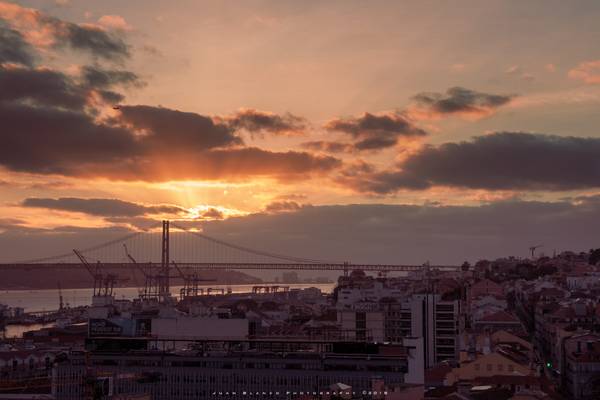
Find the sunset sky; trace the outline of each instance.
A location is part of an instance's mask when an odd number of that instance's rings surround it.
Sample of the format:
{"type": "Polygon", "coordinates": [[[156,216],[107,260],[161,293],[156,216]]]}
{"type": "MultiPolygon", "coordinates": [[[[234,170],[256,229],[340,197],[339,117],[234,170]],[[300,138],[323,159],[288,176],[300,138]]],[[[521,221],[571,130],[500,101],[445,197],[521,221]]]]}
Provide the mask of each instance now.
{"type": "Polygon", "coordinates": [[[598,1],[398,1],[103,1],[51,0],[0,2],[0,261],[48,255],[128,231],[146,228],[161,219],[180,220],[199,230],[248,245],[310,257],[380,262],[449,262],[514,254],[526,257],[529,245],[543,243],[546,251],[600,247],[600,163],[600,7],[598,1]]]}

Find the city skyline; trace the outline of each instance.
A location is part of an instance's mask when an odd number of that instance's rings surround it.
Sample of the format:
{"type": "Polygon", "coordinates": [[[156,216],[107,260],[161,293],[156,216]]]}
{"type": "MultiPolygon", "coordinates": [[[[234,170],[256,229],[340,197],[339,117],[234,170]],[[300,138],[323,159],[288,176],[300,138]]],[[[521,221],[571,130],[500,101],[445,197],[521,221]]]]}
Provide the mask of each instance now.
{"type": "Polygon", "coordinates": [[[460,262],[466,258],[491,258],[511,254],[526,256],[528,246],[544,242],[544,251],[587,250],[597,245],[591,222],[600,216],[600,137],[597,132],[600,96],[600,55],[596,47],[600,34],[596,22],[600,9],[597,3],[513,2],[444,4],[416,2],[362,4],[357,2],[250,2],[246,3],[184,2],[170,8],[159,2],[129,2],[25,1],[0,3],[0,113],[2,121],[0,159],[0,233],[4,261],[17,260],[20,253],[73,248],[73,233],[91,244],[124,231],[145,228],[164,218],[183,221],[218,237],[239,239],[240,243],[323,259],[346,257],[355,262],[460,262]]]}

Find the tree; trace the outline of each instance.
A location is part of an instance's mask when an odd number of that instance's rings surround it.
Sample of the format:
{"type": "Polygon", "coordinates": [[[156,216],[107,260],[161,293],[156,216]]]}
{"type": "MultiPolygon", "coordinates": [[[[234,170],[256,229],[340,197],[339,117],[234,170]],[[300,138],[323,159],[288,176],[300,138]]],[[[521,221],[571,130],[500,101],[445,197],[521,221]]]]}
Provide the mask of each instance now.
{"type": "Polygon", "coordinates": [[[600,248],[593,250],[590,253],[588,262],[593,265],[596,265],[600,260],[600,248]]]}

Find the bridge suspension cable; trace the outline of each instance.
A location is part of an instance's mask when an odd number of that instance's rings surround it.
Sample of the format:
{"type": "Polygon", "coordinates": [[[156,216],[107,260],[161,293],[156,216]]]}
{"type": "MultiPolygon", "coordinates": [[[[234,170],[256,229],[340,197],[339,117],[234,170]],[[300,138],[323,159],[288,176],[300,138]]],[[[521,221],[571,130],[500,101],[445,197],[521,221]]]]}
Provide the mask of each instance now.
{"type": "MultiPolygon", "coordinates": [[[[83,254],[104,249],[116,244],[120,244],[129,240],[147,233],[147,231],[137,231],[115,239],[92,246],[84,248],[78,251],[83,254]]],[[[58,261],[73,258],[73,254],[72,249],[71,251],[53,256],[17,261],[13,263],[25,264],[29,264],[46,263],[54,261],[58,261]]],[[[149,230],[159,226],[160,225],[156,225],[147,229],[149,230]]]]}
{"type": "Polygon", "coordinates": [[[185,232],[203,239],[226,247],[258,256],[262,256],[284,261],[295,263],[318,264],[327,264],[332,262],[326,261],[314,259],[295,257],[254,249],[224,241],[196,231],[191,230],[176,224],[171,225],[185,232]]]}

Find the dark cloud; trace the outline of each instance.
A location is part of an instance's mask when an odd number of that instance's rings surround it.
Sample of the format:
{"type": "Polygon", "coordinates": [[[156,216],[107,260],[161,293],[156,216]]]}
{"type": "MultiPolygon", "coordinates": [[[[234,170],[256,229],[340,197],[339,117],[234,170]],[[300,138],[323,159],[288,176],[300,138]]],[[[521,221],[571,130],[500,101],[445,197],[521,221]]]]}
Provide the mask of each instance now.
{"type": "Polygon", "coordinates": [[[71,76],[59,71],[43,68],[26,68],[6,65],[0,67],[0,86],[2,90],[0,94],[0,102],[10,101],[48,107],[58,107],[81,111],[94,100],[94,93],[107,104],[116,104],[124,99],[124,95],[108,89],[116,85],[141,85],[137,77],[133,72],[118,70],[104,70],[96,67],[86,66],[82,68],[81,77],[71,76]]]}
{"type": "Polygon", "coordinates": [[[243,109],[224,119],[234,130],[243,129],[251,133],[270,133],[278,135],[301,134],[306,128],[306,120],[302,118],[289,113],[281,115],[253,109],[243,109]]]}
{"type": "Polygon", "coordinates": [[[145,145],[161,151],[172,151],[180,149],[186,152],[242,144],[241,139],[235,135],[228,126],[220,123],[215,123],[212,118],[189,112],[183,112],[166,108],[141,105],[134,106],[120,106],[120,121],[130,125],[135,129],[145,130],[146,134],[143,140],[145,145]]]}
{"type": "Polygon", "coordinates": [[[375,114],[365,113],[359,117],[340,118],[331,120],[324,125],[325,129],[332,131],[336,131],[345,133],[353,137],[357,141],[353,144],[356,150],[375,150],[387,148],[394,146],[400,138],[415,137],[421,137],[427,135],[427,132],[417,127],[408,119],[404,116],[398,113],[375,114]]]}
{"type": "Polygon", "coordinates": [[[87,52],[96,58],[102,58],[113,61],[120,61],[130,56],[129,48],[122,38],[115,33],[107,31],[98,26],[90,24],[77,24],[61,20],[34,9],[27,8],[11,3],[0,2],[0,19],[4,19],[8,25],[13,25],[25,31],[34,32],[38,46],[43,47],[49,46],[58,47],[67,47],[74,50],[87,52]]]}
{"type": "Polygon", "coordinates": [[[228,128],[214,123],[210,118],[196,114],[143,106],[123,107],[123,121],[134,126],[114,126],[95,122],[93,117],[81,112],[9,103],[0,103],[0,118],[4,128],[0,131],[0,165],[15,171],[83,177],[104,177],[112,179],[157,181],[187,179],[239,179],[254,176],[305,179],[314,173],[326,173],[342,164],[338,159],[297,151],[275,152],[252,147],[218,148],[215,147],[240,143],[228,128]],[[143,129],[147,132],[141,136],[135,134],[135,129],[143,129]]]}
{"type": "Polygon", "coordinates": [[[209,209],[205,211],[201,214],[201,218],[204,219],[220,220],[224,219],[224,213],[219,210],[215,208],[209,208],[209,209]]]}
{"type": "Polygon", "coordinates": [[[48,174],[79,175],[85,172],[87,164],[109,164],[132,158],[140,154],[137,142],[130,132],[122,128],[96,124],[90,116],[79,112],[30,106],[18,104],[0,104],[0,119],[2,126],[0,133],[0,164],[12,170],[48,174]]]}
{"type": "Polygon", "coordinates": [[[2,122],[0,154],[0,164],[10,169],[29,172],[77,174],[75,171],[88,163],[114,162],[125,157],[132,157],[137,154],[136,141],[132,134],[124,129],[95,123],[92,117],[84,112],[89,95],[93,88],[75,82],[74,78],[53,70],[3,66],[0,70],[0,118],[2,122]]]}
{"type": "Polygon", "coordinates": [[[373,136],[375,137],[370,137],[362,140],[355,143],[354,147],[359,150],[375,150],[384,148],[393,147],[397,142],[397,138],[388,136],[373,136]]]}
{"type": "Polygon", "coordinates": [[[8,62],[13,63],[18,63],[30,66],[34,63],[33,50],[30,45],[26,42],[18,31],[2,26],[0,19],[0,64],[8,62]]]}
{"type": "Polygon", "coordinates": [[[349,165],[342,169],[339,174],[333,179],[339,184],[358,192],[376,194],[381,195],[393,193],[401,189],[422,190],[428,189],[431,185],[425,181],[404,174],[399,169],[387,170],[379,170],[371,164],[363,162],[349,165]]]}
{"type": "Polygon", "coordinates": [[[310,141],[300,144],[303,148],[314,151],[319,151],[331,153],[348,153],[354,151],[355,148],[353,144],[340,142],[328,141],[310,141]]]}
{"type": "Polygon", "coordinates": [[[288,200],[289,201],[276,201],[272,202],[265,206],[265,212],[272,213],[296,211],[302,208],[304,206],[296,202],[288,200]]]}
{"type": "Polygon", "coordinates": [[[490,114],[495,110],[511,101],[516,96],[512,95],[501,95],[485,93],[472,90],[461,87],[452,87],[447,90],[445,94],[433,92],[425,92],[417,94],[414,98],[418,105],[426,108],[434,114],[461,114],[484,115],[490,114]]]}
{"type": "Polygon", "coordinates": [[[11,101],[24,101],[35,104],[62,107],[69,109],[76,110],[82,109],[86,103],[87,90],[77,86],[71,78],[60,72],[47,69],[32,69],[16,67],[7,67],[0,66],[0,102],[11,101]]]}
{"type": "Polygon", "coordinates": [[[368,113],[364,113],[361,117],[354,117],[330,120],[324,127],[329,130],[340,131],[351,135],[357,138],[369,137],[374,133],[386,132],[390,134],[401,136],[423,136],[427,133],[416,127],[404,117],[398,114],[391,113],[378,115],[368,113]]]}
{"type": "Polygon", "coordinates": [[[98,27],[89,25],[80,25],[62,21],[56,24],[57,32],[57,37],[63,40],[65,44],[76,50],[82,50],[90,52],[94,57],[100,57],[111,60],[118,60],[129,57],[129,48],[122,39],[115,34],[104,30],[98,27]]]}
{"type": "Polygon", "coordinates": [[[125,217],[130,217],[141,216],[149,214],[184,214],[187,212],[184,208],[173,205],[147,205],[129,202],[117,199],[110,199],[94,198],[88,199],[68,197],[69,198],[27,198],[20,205],[26,207],[42,208],[63,211],[78,212],[96,216],[125,217]]]}
{"type": "Polygon", "coordinates": [[[449,186],[465,188],[497,190],[549,190],[553,191],[595,188],[600,187],[600,138],[566,137],[540,134],[503,132],[476,137],[471,140],[457,143],[446,143],[439,146],[426,146],[420,151],[408,157],[398,168],[387,171],[369,171],[341,177],[340,182],[359,191],[383,194],[393,192],[399,189],[423,189],[433,186],[449,186]]]}
{"type": "Polygon", "coordinates": [[[138,76],[134,72],[123,70],[109,70],[96,66],[83,66],[81,72],[83,81],[87,86],[104,89],[118,85],[129,86],[139,86],[143,85],[138,76]]]}
{"type": "Polygon", "coordinates": [[[114,91],[108,90],[96,90],[95,93],[97,93],[100,98],[101,98],[102,102],[108,105],[112,104],[113,106],[114,107],[124,100],[125,97],[120,93],[114,91]]]}

